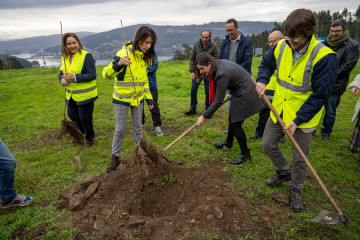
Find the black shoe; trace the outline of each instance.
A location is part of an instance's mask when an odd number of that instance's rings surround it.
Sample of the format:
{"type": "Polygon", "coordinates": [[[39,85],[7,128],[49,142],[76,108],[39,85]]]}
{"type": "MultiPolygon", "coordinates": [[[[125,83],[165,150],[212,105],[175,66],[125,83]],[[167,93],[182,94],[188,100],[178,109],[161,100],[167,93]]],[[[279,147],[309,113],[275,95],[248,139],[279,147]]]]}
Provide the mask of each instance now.
{"type": "Polygon", "coordinates": [[[328,134],[321,134],[320,138],[325,141],[328,140],[330,135],[328,134]]]}
{"type": "Polygon", "coordinates": [[[298,212],[299,212],[303,209],[303,205],[301,196],[300,191],[296,190],[292,189],[294,190],[290,190],[290,194],[289,198],[291,207],[293,211],[298,212]]]}
{"type": "Polygon", "coordinates": [[[266,182],[267,185],[272,187],[279,186],[282,182],[291,180],[291,174],[290,170],[286,170],[288,171],[276,171],[277,173],[276,175],[267,179],[266,182]]]}
{"type": "Polygon", "coordinates": [[[214,146],[218,149],[222,149],[224,145],[227,149],[231,149],[232,146],[228,146],[226,142],[216,142],[218,143],[214,143],[213,146],[214,146]]]}
{"type": "Polygon", "coordinates": [[[185,115],[188,116],[195,115],[196,113],[196,109],[191,109],[187,112],[185,112],[185,115]]]}
{"type": "Polygon", "coordinates": [[[250,136],[250,139],[257,139],[262,137],[263,135],[258,134],[260,133],[255,133],[254,135],[250,136]]]}
{"type": "Polygon", "coordinates": [[[83,148],[82,149],[84,150],[92,146],[93,145],[93,141],[88,141],[86,140],[83,148]]]}
{"type": "Polygon", "coordinates": [[[282,135],[278,141],[280,143],[285,143],[285,139],[283,135],[282,135]]]}
{"type": "Polygon", "coordinates": [[[230,161],[230,164],[240,165],[244,163],[245,161],[250,160],[251,160],[251,156],[249,152],[248,154],[244,155],[241,155],[237,158],[232,161],[230,161]]]}

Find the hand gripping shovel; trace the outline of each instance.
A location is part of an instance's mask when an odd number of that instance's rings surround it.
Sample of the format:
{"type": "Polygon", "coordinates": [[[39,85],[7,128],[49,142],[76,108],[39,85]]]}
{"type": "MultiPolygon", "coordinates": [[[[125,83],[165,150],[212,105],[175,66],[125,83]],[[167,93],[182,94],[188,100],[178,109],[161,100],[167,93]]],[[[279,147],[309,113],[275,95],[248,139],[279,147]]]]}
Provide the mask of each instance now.
{"type": "MultiPolygon", "coordinates": [[[[345,225],[349,225],[350,221],[346,214],[342,212],[328,191],[320,178],[305,155],[299,146],[294,138],[288,130],[285,130],[285,125],[281,118],[276,111],[268,99],[265,95],[261,96],[275,116],[277,120],[288,137],[302,158],[320,186],[322,191],[323,191],[336,211],[338,213],[323,210],[314,218],[309,221],[318,223],[327,224],[336,224],[341,222],[345,225]]],[[[252,76],[251,79],[256,87],[257,82],[252,76]]]]}
{"type": "MultiPolygon", "coordinates": [[[[162,150],[161,151],[162,156],[166,150],[167,151],[169,149],[182,138],[193,129],[197,126],[197,123],[196,123],[193,125],[183,133],[175,140],[167,146],[162,150]]],[[[229,99],[230,98],[226,98],[223,102],[220,107],[226,103],[229,99]]]]}

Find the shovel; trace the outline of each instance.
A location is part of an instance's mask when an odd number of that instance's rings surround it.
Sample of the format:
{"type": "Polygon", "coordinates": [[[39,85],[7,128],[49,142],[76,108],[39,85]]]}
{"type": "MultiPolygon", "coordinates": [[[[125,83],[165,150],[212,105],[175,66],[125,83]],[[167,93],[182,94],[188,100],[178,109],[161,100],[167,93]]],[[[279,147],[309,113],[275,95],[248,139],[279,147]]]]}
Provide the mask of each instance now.
{"type": "MultiPolygon", "coordinates": [[[[273,113],[284,131],[291,141],[293,145],[300,155],[313,175],[320,186],[322,190],[327,197],[337,213],[327,211],[323,210],[314,218],[309,221],[318,223],[327,224],[335,224],[341,222],[345,225],[349,225],[350,221],[346,214],[343,213],[337,205],[334,199],[333,199],[320,178],[303,152],[292,135],[288,130],[285,130],[285,125],[281,118],[276,111],[266,96],[266,95],[261,96],[273,113]]],[[[255,86],[258,85],[256,81],[251,75],[251,79],[255,86]]]]}
{"type": "MultiPolygon", "coordinates": [[[[166,150],[167,151],[169,149],[182,138],[193,129],[197,126],[197,123],[196,123],[193,125],[183,133],[175,140],[167,146],[162,150],[161,151],[162,156],[166,150]]],[[[220,107],[226,103],[229,99],[230,98],[226,98],[223,102],[220,107]]]]}

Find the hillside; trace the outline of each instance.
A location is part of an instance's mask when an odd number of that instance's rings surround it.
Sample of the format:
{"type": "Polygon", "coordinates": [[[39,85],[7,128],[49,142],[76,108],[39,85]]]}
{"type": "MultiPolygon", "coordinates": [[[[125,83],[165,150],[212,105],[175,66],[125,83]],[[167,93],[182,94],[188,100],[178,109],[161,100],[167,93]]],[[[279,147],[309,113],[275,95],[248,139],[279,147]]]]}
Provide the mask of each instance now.
{"type": "MultiPolygon", "coordinates": [[[[207,24],[195,25],[174,26],[170,25],[161,26],[146,24],[154,29],[158,36],[157,51],[158,49],[159,54],[173,54],[175,50],[179,49],[183,43],[187,43],[191,45],[199,39],[201,30],[208,27],[212,32],[212,38],[218,37],[222,38],[226,35],[225,28],[225,22],[212,22],[207,24]]],[[[114,52],[122,46],[123,39],[122,28],[118,28],[109,31],[88,35],[80,35],[83,46],[88,50],[96,55],[107,56],[105,57],[112,56],[114,52]]],[[[0,42],[0,53],[5,50],[3,46],[8,46],[9,52],[14,51],[23,51],[36,53],[44,47],[46,55],[60,55],[60,40],[59,35],[50,35],[52,36],[40,37],[35,37],[31,38],[0,42]]],[[[239,23],[240,31],[246,35],[254,34],[258,34],[266,30],[271,30],[275,24],[271,22],[257,22],[243,21],[239,23]]],[[[136,30],[141,24],[124,27],[125,36],[127,41],[132,39],[136,30]]]]}
{"type": "MultiPolygon", "coordinates": [[[[16,54],[25,52],[34,53],[38,52],[41,49],[43,49],[51,47],[57,45],[59,45],[60,41],[60,32],[59,34],[55,34],[47,36],[37,36],[29,38],[18,39],[5,41],[0,41],[0,54],[5,53],[7,49],[9,54],[16,54]]],[[[81,38],[94,34],[93,32],[79,32],[77,33],[80,38],[81,38]]]]}

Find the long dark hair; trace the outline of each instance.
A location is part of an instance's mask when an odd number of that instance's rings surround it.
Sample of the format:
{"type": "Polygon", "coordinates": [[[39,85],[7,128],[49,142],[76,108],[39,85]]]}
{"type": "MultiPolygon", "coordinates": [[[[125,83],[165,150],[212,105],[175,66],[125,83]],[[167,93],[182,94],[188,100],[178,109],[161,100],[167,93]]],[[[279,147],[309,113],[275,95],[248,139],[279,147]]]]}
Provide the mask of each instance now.
{"type": "MultiPolygon", "coordinates": [[[[216,68],[218,60],[211,56],[206,52],[202,52],[196,60],[195,63],[195,65],[207,66],[209,63],[210,61],[211,65],[210,72],[210,76],[215,76],[216,72],[216,68]]],[[[196,66],[195,68],[195,72],[197,80],[195,81],[200,82],[203,77],[203,75],[202,77],[199,70],[196,66]]]]}
{"type": "Polygon", "coordinates": [[[66,40],[68,37],[72,37],[76,39],[76,40],[79,44],[79,51],[80,55],[82,50],[83,50],[83,47],[78,37],[75,33],[65,33],[62,37],[62,55],[65,57],[69,57],[71,54],[67,48],[66,45],[66,40]]]}
{"type": "Polygon", "coordinates": [[[148,63],[149,64],[154,64],[155,62],[155,45],[157,40],[157,36],[154,30],[151,28],[147,26],[141,26],[136,32],[134,38],[133,42],[132,40],[133,48],[136,50],[140,50],[139,45],[149,37],[151,37],[153,40],[154,41],[151,47],[146,54],[145,52],[144,54],[144,61],[148,63]]]}

